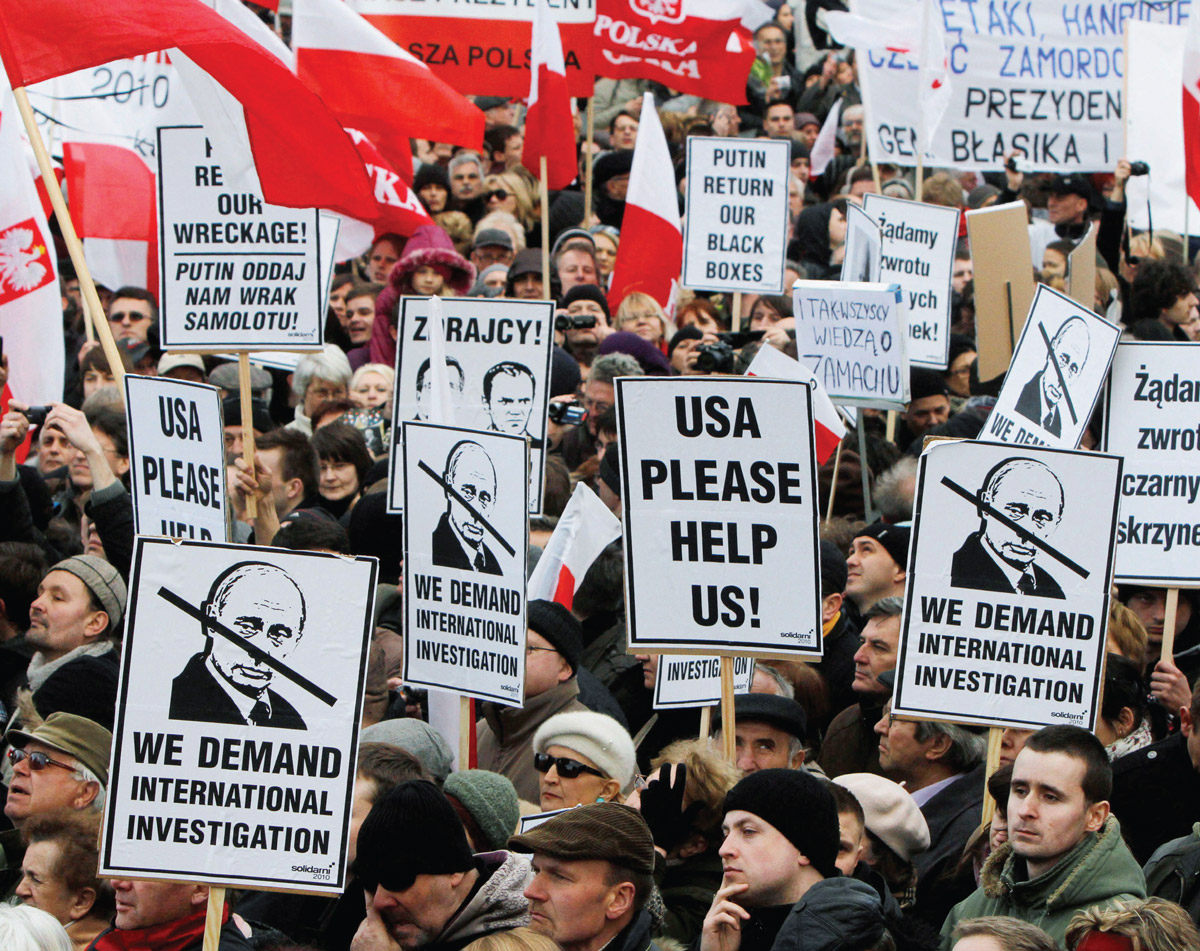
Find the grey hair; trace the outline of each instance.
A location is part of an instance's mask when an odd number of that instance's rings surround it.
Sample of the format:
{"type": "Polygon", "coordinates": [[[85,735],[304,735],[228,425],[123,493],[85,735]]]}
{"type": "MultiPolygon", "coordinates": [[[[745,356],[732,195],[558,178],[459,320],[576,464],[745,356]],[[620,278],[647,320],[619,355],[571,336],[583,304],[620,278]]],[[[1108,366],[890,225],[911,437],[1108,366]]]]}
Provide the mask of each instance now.
{"type": "Polygon", "coordinates": [[[968,772],[983,761],[986,755],[987,743],[986,737],[972,732],[956,724],[928,721],[916,721],[915,726],[915,739],[919,744],[938,736],[946,736],[952,743],[944,758],[945,764],[957,772],[968,772]]]}
{"type": "Polygon", "coordinates": [[[0,946],[7,951],[73,951],[73,942],[63,926],[49,913],[27,904],[17,905],[0,905],[0,946]]]}
{"type": "Polygon", "coordinates": [[[919,461],[916,457],[904,456],[882,474],[876,482],[873,497],[875,504],[883,516],[890,522],[895,523],[906,522],[912,520],[915,493],[916,477],[919,461]]]}
{"type": "Polygon", "coordinates": [[[103,810],[106,797],[106,791],[103,783],[96,774],[76,758],[75,765],[74,780],[83,783],[95,783],[98,790],[97,794],[89,806],[90,810],[100,814],[103,810]]]}
{"type": "Polygon", "coordinates": [[[863,617],[864,622],[876,618],[900,617],[903,609],[903,598],[896,596],[890,596],[881,599],[873,604],[863,617]]]}
{"type": "Polygon", "coordinates": [[[348,387],[353,374],[347,357],[341,349],[331,344],[326,344],[321,352],[303,355],[299,360],[293,375],[292,386],[293,394],[302,401],[310,384],[314,378],[324,379],[332,383],[344,385],[348,387]]]}
{"type": "Polygon", "coordinates": [[[482,178],[484,171],[484,163],[482,157],[476,152],[468,150],[464,150],[457,153],[450,161],[448,165],[448,175],[452,176],[454,172],[459,166],[470,163],[474,163],[479,167],[482,178]]]}
{"type": "Polygon", "coordinates": [[[638,376],[646,375],[644,370],[634,357],[627,354],[615,352],[598,357],[593,361],[588,377],[588,382],[595,382],[611,384],[617,377],[638,376]]]}
{"type": "Polygon", "coordinates": [[[752,675],[761,671],[771,679],[779,688],[779,695],[783,696],[789,699],[795,699],[795,690],[794,685],[787,680],[778,670],[766,664],[762,664],[755,662],[753,666],[752,675]]]}

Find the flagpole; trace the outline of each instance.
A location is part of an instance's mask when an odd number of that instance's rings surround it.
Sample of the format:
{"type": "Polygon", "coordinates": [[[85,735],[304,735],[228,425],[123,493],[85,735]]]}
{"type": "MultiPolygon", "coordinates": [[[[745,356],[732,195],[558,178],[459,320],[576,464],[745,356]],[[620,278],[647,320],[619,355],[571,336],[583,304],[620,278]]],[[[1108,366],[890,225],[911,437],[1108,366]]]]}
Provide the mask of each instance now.
{"type": "Polygon", "coordinates": [[[206,910],[206,915],[202,946],[202,951],[218,951],[219,947],[226,890],[224,887],[210,886],[206,910]]]}
{"type": "Polygon", "coordinates": [[[547,158],[544,154],[539,157],[540,174],[539,179],[539,190],[541,209],[542,265],[543,293],[545,299],[551,299],[550,274],[550,263],[549,258],[551,249],[549,239],[549,206],[547,158]]]}
{"type": "MultiPolygon", "coordinates": [[[[238,351],[238,368],[240,409],[242,421],[243,457],[251,477],[257,479],[255,468],[256,446],[253,425],[253,393],[251,387],[251,371],[248,351],[238,351]]],[[[252,493],[248,493],[245,498],[245,513],[252,521],[258,517],[256,496],[252,493]]],[[[259,544],[270,544],[270,540],[257,539],[259,544]]]]}
{"type": "MultiPolygon", "coordinates": [[[[927,119],[925,112],[924,104],[918,101],[917,161],[914,194],[915,201],[922,201],[924,167],[924,152],[926,145],[926,129],[927,119]]],[[[928,42],[930,6],[929,0],[922,0],[922,13],[920,67],[919,73],[922,85],[927,82],[926,70],[928,65],[928,42]]]]}
{"type": "Polygon", "coordinates": [[[104,310],[86,262],[81,242],[73,225],[62,190],[54,173],[50,157],[37,126],[25,87],[13,87],[14,98],[36,158],[38,166],[76,273],[85,307],[85,318],[97,331],[115,383],[121,387],[124,375],[124,366],[107,320],[102,319],[104,310]],[[94,321],[88,314],[95,315],[94,321]]]}
{"type": "Polygon", "coordinates": [[[593,165],[594,153],[593,149],[594,133],[594,97],[590,95],[587,99],[586,112],[586,135],[584,146],[586,155],[585,174],[585,210],[582,224],[585,228],[589,227],[592,214],[593,198],[593,165]]]}

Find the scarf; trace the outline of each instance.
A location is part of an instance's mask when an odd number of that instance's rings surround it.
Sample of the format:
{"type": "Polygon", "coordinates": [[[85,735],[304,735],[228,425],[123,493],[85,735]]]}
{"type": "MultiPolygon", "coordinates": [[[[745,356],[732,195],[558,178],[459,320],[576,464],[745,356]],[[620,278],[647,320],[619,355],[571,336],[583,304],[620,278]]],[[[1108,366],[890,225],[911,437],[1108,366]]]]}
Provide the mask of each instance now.
{"type": "Polygon", "coordinates": [[[36,652],[31,659],[28,667],[27,674],[31,691],[35,692],[58,670],[73,660],[86,656],[100,657],[114,648],[112,642],[107,640],[79,646],[56,660],[47,661],[41,651],[36,652]]]}
{"type": "MultiPolygon", "coordinates": [[[[201,947],[206,919],[206,909],[202,908],[189,916],[143,929],[111,929],[97,938],[92,947],[92,951],[183,951],[190,947],[201,947]]],[[[222,925],[230,918],[230,907],[225,903],[222,914],[222,925]]]]}

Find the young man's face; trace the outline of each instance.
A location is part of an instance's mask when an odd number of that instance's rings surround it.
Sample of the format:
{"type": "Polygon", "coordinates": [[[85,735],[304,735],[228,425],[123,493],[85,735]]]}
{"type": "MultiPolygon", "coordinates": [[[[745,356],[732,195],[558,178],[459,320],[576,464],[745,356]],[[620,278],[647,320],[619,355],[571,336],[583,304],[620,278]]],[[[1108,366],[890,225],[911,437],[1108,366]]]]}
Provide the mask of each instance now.
{"type": "Polygon", "coordinates": [[[839,812],[839,844],[836,865],[843,875],[849,876],[853,874],[855,868],[863,852],[863,843],[865,838],[863,823],[856,815],[850,812],[839,812]]]}
{"type": "Polygon", "coordinates": [[[776,828],[756,815],[743,810],[731,810],[726,815],[722,827],[726,837],[719,851],[723,868],[722,886],[745,883],[750,887],[734,899],[736,903],[748,908],[785,904],[793,890],[800,867],[800,853],[792,843],[776,828]]]}
{"type": "Polygon", "coordinates": [[[1027,860],[1031,878],[1052,867],[1059,859],[1076,846],[1087,832],[1099,831],[1108,815],[1108,802],[1088,804],[1082,788],[1086,765],[1082,759],[1060,752],[1040,752],[1026,747],[1015,759],[1007,809],[1008,813],[1009,839],[1017,855],[1027,860]]]}
{"type": "Polygon", "coordinates": [[[346,300],[344,326],[352,344],[356,347],[366,345],[370,341],[375,314],[375,298],[367,295],[346,300]]]}
{"type": "Polygon", "coordinates": [[[864,610],[881,598],[893,593],[897,585],[902,585],[904,578],[904,568],[896,563],[885,547],[873,538],[862,536],[852,541],[847,562],[848,579],[845,590],[846,595],[864,610]]]}
{"type": "Polygon", "coordinates": [[[967,283],[973,279],[973,262],[969,259],[960,259],[956,258],[953,263],[952,276],[952,287],[953,291],[961,293],[967,283]]]}
{"type": "Polygon", "coordinates": [[[602,860],[564,860],[536,853],[532,865],[534,875],[523,893],[530,903],[530,929],[553,939],[561,947],[578,947],[600,933],[608,922],[606,913],[612,903],[614,886],[608,884],[609,863],[602,860]]]}
{"type": "Polygon", "coordinates": [[[900,622],[899,617],[874,617],[868,621],[862,633],[863,642],[854,656],[855,672],[852,688],[858,695],[881,696],[887,693],[887,689],[878,679],[881,674],[896,667],[900,622]]]}

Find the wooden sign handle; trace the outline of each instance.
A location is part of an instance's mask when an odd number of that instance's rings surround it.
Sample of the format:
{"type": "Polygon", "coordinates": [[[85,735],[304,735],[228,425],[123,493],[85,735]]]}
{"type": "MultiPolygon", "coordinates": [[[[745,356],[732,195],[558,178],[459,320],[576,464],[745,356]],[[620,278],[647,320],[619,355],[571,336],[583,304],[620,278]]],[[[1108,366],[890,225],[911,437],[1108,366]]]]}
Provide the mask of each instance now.
{"type": "Polygon", "coordinates": [[[472,699],[466,696],[460,696],[460,705],[458,765],[458,770],[466,770],[474,767],[471,761],[471,738],[475,725],[472,713],[472,699]]]}
{"type": "Polygon", "coordinates": [[[989,794],[987,790],[987,782],[999,766],[1003,729],[999,727],[993,727],[989,729],[984,782],[984,792],[982,812],[982,824],[990,827],[991,820],[998,806],[996,802],[989,794]]]}
{"type": "Polygon", "coordinates": [[[1178,607],[1179,587],[1172,587],[1167,589],[1165,605],[1163,632],[1161,650],[1161,659],[1173,663],[1173,658],[1176,620],[1178,607]]]}
{"type": "Polygon", "coordinates": [[[226,888],[222,887],[212,886],[209,891],[202,947],[202,951],[219,951],[220,935],[225,899],[226,888]]]}
{"type": "Polygon", "coordinates": [[[720,661],[721,716],[723,751],[726,758],[732,763],[736,763],[735,711],[734,700],[734,677],[733,656],[721,656],[720,661]]]}
{"type": "Polygon", "coordinates": [[[706,739],[711,735],[712,707],[708,705],[701,707],[700,716],[699,739],[706,739]]]}
{"type": "MultiPolygon", "coordinates": [[[[253,428],[253,394],[251,388],[251,376],[248,352],[243,351],[238,353],[238,370],[240,403],[242,422],[243,456],[252,478],[255,473],[255,440],[253,428]]],[[[246,498],[246,513],[252,520],[257,518],[257,499],[249,494],[246,498]]]]}
{"type": "Polygon", "coordinates": [[[839,441],[836,451],[833,469],[831,476],[830,488],[825,521],[828,526],[832,521],[834,504],[842,454],[843,443],[839,441]]]}

